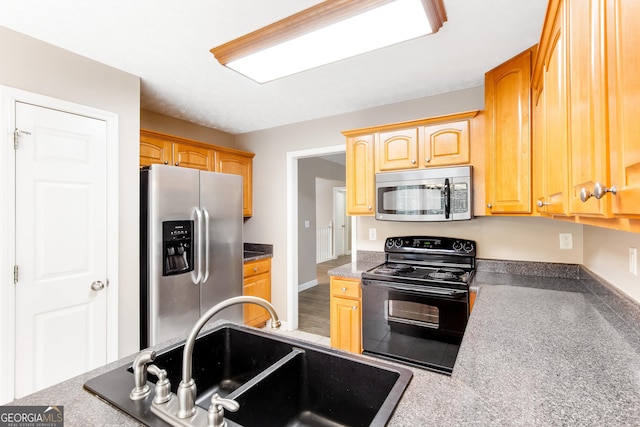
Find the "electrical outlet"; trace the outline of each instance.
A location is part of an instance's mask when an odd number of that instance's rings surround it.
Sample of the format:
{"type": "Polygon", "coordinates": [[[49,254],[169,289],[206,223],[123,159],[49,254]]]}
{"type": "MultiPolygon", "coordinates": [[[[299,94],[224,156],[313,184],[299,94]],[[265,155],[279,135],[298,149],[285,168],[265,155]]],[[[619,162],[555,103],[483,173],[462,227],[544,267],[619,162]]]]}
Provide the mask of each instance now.
{"type": "Polygon", "coordinates": [[[370,228],[368,229],[369,235],[369,240],[370,240],[374,241],[378,239],[377,238],[376,228],[370,228]]]}
{"type": "Polygon", "coordinates": [[[633,247],[629,247],[629,271],[632,275],[637,276],[638,272],[637,265],[637,249],[633,247]]]}
{"type": "Polygon", "coordinates": [[[559,233],[560,250],[561,249],[569,250],[573,249],[572,233],[559,233]]]}

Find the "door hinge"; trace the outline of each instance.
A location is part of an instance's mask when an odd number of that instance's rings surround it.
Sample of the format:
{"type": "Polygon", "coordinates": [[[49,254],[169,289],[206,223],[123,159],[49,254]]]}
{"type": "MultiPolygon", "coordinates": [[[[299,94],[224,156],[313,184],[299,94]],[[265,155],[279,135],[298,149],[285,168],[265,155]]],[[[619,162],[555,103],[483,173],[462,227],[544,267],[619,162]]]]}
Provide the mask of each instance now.
{"type": "Polygon", "coordinates": [[[14,150],[18,148],[19,134],[31,135],[31,132],[21,130],[17,128],[14,130],[14,150]]]}
{"type": "Polygon", "coordinates": [[[16,284],[18,283],[19,275],[19,269],[17,265],[14,265],[13,272],[13,278],[14,284],[16,284]]]}

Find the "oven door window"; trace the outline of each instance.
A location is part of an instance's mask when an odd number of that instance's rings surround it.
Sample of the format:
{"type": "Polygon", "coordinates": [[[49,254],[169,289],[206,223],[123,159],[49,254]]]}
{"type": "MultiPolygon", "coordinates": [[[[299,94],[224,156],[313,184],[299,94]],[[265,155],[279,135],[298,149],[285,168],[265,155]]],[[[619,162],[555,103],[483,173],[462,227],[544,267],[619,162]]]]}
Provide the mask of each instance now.
{"type": "Polygon", "coordinates": [[[437,329],[439,326],[440,312],[439,307],[423,303],[396,299],[390,299],[388,302],[388,320],[390,321],[412,325],[427,327],[437,329]]]}

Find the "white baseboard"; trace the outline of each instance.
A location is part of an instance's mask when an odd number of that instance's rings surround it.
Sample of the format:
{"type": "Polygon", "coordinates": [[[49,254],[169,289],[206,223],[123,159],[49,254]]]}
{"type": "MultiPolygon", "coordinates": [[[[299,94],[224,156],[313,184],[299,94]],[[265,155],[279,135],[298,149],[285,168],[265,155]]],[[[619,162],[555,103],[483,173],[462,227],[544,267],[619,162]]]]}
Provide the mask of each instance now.
{"type": "Polygon", "coordinates": [[[301,292],[308,289],[318,285],[318,283],[317,279],[313,279],[315,280],[312,280],[303,284],[300,284],[298,287],[298,292],[301,292]]]}

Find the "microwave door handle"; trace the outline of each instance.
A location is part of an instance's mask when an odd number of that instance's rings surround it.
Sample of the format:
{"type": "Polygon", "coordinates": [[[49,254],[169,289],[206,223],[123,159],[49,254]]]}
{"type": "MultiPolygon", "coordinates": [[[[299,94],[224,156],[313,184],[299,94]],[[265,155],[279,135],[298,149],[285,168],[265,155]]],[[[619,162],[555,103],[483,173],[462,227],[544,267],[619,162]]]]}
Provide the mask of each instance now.
{"type": "Polygon", "coordinates": [[[446,177],[443,191],[444,195],[445,211],[445,219],[449,219],[450,215],[450,183],[448,177],[447,179],[446,177]]]}

